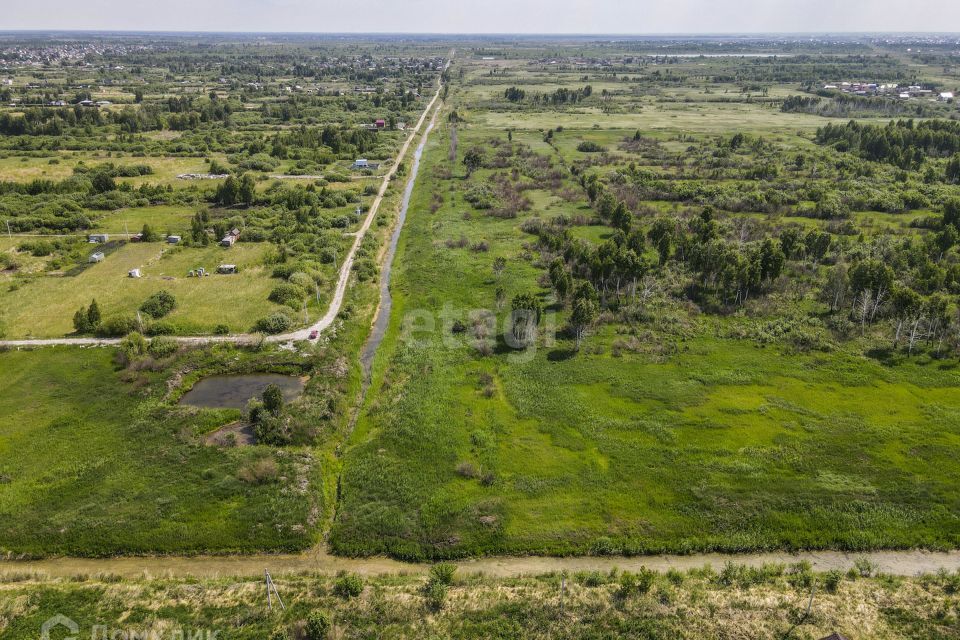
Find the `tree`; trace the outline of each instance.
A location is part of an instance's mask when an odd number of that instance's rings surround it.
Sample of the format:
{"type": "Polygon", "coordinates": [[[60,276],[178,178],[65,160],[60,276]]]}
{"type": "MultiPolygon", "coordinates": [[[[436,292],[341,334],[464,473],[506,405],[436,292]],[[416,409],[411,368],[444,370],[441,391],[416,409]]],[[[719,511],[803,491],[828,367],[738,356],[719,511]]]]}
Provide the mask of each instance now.
{"type": "Polygon", "coordinates": [[[520,346],[527,346],[533,341],[542,313],[542,306],[539,300],[534,294],[522,293],[514,297],[512,301],[512,312],[511,316],[513,336],[520,346]]]}
{"type": "Polygon", "coordinates": [[[87,311],[87,325],[89,330],[92,331],[98,327],[102,319],[101,312],[95,299],[93,299],[87,311]]]}
{"type": "Polygon", "coordinates": [[[237,203],[238,197],[238,181],[230,174],[217,189],[215,193],[214,200],[217,204],[224,206],[231,206],[237,203]]]}
{"type": "Polygon", "coordinates": [[[831,312],[835,312],[844,306],[846,297],[849,290],[849,280],[847,266],[843,263],[839,263],[828,271],[826,282],[822,290],[822,300],[830,305],[831,312]]]}
{"type": "Polygon", "coordinates": [[[92,329],[89,324],[88,315],[88,311],[86,307],[82,307],[76,311],[73,317],[73,325],[76,332],[80,334],[89,333],[93,330],[92,329]]]}
{"type": "Polygon", "coordinates": [[[284,400],[282,390],[275,384],[270,384],[265,389],[262,395],[264,409],[276,416],[280,414],[284,406],[284,400]]]}
{"type": "Polygon", "coordinates": [[[249,174],[245,174],[241,177],[239,186],[237,190],[237,201],[245,205],[250,206],[255,201],[256,192],[254,179],[249,174]]]}
{"type": "Polygon", "coordinates": [[[572,279],[566,268],[563,259],[558,257],[553,260],[549,268],[549,276],[558,301],[562,304],[572,288],[572,279]]]}
{"type": "Polygon", "coordinates": [[[153,230],[149,224],[145,223],[142,228],[141,233],[141,242],[155,242],[159,240],[159,234],[153,230]]]}
{"type": "Polygon", "coordinates": [[[943,225],[952,225],[960,229],[960,198],[954,197],[944,200],[943,207],[943,225]]]}
{"type": "Polygon", "coordinates": [[[659,255],[659,260],[661,265],[665,264],[669,257],[675,231],[673,222],[665,218],[658,218],[653,225],[648,233],[648,236],[657,251],[659,255]]]}
{"type": "Polygon", "coordinates": [[[482,165],[483,158],[482,151],[475,147],[466,152],[463,159],[463,163],[466,169],[468,179],[472,174],[472,173],[482,165]]]}
{"type": "Polygon", "coordinates": [[[762,244],[760,252],[761,279],[768,281],[772,281],[779,277],[785,262],[785,255],[781,248],[771,239],[767,237],[762,244]]]}
{"type": "Polygon", "coordinates": [[[815,264],[824,258],[831,244],[831,235],[814,228],[808,232],[804,239],[804,245],[807,255],[815,264]]]}
{"type": "Polygon", "coordinates": [[[781,248],[786,259],[792,258],[800,244],[801,239],[799,229],[795,227],[789,227],[781,232],[780,239],[781,248]]]}
{"type": "Polygon", "coordinates": [[[921,313],[923,306],[923,299],[921,295],[909,287],[903,286],[899,286],[895,288],[891,297],[891,302],[896,320],[893,344],[895,350],[899,344],[900,338],[904,324],[911,325],[911,320],[916,316],[921,313]]]}
{"type": "Polygon", "coordinates": [[[116,184],[112,176],[103,171],[99,171],[93,175],[91,182],[94,193],[103,193],[115,190],[116,188],[116,184]]]}
{"type": "Polygon", "coordinates": [[[588,298],[578,298],[574,303],[570,319],[570,325],[575,337],[576,348],[579,350],[587,329],[593,324],[598,316],[598,308],[596,302],[588,298]]]}
{"type": "Polygon", "coordinates": [[[611,215],[611,224],[612,226],[625,232],[629,231],[632,224],[632,214],[626,207],[622,200],[614,209],[611,215]]]}
{"type": "Polygon", "coordinates": [[[960,154],[956,154],[946,163],[945,174],[945,178],[948,183],[953,184],[960,183],[960,154]]]}

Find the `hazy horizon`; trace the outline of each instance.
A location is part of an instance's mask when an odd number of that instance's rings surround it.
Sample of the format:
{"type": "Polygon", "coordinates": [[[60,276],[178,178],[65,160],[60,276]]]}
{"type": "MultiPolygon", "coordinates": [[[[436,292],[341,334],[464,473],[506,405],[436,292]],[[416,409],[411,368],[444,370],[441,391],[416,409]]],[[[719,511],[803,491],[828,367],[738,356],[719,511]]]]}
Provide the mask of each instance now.
{"type": "Polygon", "coordinates": [[[412,0],[399,8],[387,0],[369,0],[359,5],[309,0],[214,0],[204,3],[176,0],[160,3],[137,0],[92,0],[81,5],[63,0],[49,0],[43,3],[19,3],[7,9],[1,31],[135,31],[142,32],[421,35],[580,35],[592,36],[737,35],[780,34],[786,35],[949,34],[960,32],[960,3],[943,0],[918,0],[908,4],[891,0],[854,0],[840,5],[832,0],[809,0],[803,3],[790,0],[676,0],[668,5],[643,0],[626,5],[614,0],[489,0],[482,8],[437,0],[412,0]]]}

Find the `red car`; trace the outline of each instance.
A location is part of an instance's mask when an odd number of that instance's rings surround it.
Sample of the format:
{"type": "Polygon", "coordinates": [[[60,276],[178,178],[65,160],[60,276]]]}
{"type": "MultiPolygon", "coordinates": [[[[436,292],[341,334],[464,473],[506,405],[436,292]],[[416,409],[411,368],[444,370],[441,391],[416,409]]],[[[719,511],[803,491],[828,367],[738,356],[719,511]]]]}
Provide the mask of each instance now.
{"type": "Polygon", "coordinates": [[[309,340],[313,340],[317,339],[318,335],[318,331],[316,330],[312,330],[309,335],[309,340]]]}

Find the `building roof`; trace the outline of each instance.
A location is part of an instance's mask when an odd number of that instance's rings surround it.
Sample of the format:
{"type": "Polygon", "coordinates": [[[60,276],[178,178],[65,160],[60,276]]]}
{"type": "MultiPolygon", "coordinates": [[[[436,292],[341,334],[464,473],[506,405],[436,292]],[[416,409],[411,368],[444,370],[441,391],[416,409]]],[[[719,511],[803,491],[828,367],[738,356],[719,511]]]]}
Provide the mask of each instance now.
{"type": "Polygon", "coordinates": [[[846,637],[836,632],[832,632],[831,634],[821,639],[822,640],[848,640],[846,637]]]}

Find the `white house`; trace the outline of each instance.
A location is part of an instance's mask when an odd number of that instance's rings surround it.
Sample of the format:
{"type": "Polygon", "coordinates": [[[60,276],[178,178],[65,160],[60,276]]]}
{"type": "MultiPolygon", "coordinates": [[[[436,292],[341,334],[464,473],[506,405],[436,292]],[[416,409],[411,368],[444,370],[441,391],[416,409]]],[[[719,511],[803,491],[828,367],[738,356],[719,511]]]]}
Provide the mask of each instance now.
{"type": "Polygon", "coordinates": [[[938,99],[943,102],[945,102],[954,99],[954,93],[952,92],[941,92],[938,99]]]}
{"type": "Polygon", "coordinates": [[[105,258],[105,254],[102,252],[94,252],[89,258],[89,263],[97,263],[102,262],[105,258]]]}

